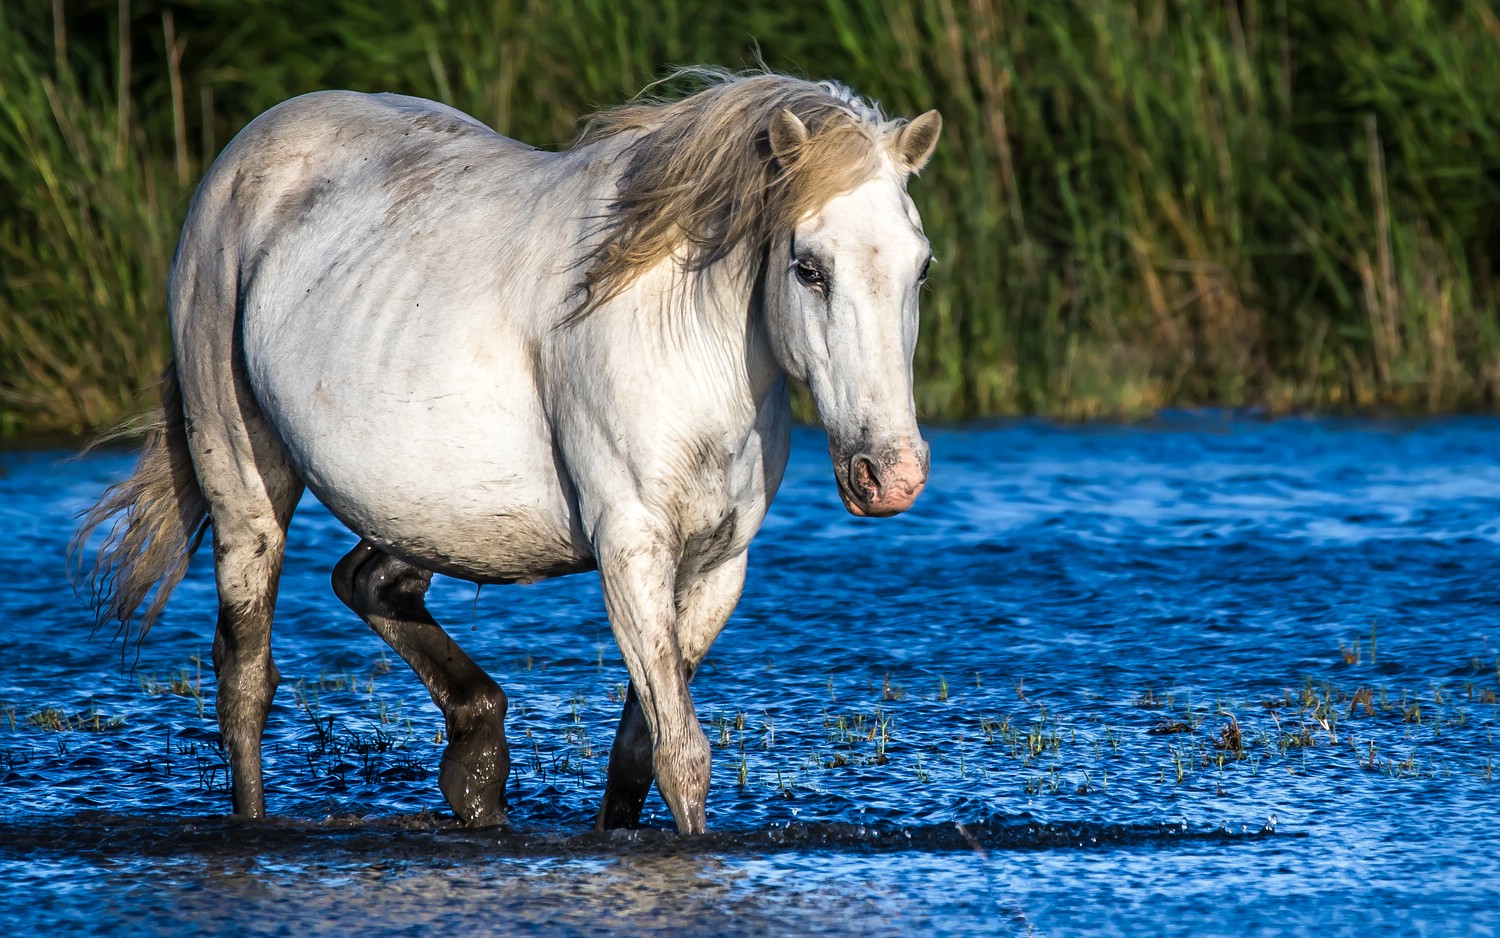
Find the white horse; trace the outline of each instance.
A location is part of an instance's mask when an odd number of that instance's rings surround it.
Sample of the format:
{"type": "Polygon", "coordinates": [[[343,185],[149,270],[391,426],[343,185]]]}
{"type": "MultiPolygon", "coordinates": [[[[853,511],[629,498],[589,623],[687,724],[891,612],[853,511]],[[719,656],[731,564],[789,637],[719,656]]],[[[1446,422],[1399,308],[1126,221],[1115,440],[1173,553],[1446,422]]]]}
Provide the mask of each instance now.
{"type": "Polygon", "coordinates": [[[827,430],[836,485],[849,512],[882,517],[908,509],[926,482],[929,455],[915,419],[911,373],[921,290],[932,256],[905,182],[927,162],[941,131],[938,113],[894,121],[838,83],[700,71],[705,90],[671,103],[635,103],[594,117],[571,148],[553,153],[515,142],[445,105],[404,96],[327,92],[293,98],[258,117],[229,144],[196,191],[172,267],[168,299],[175,358],[135,471],[87,514],[77,542],[114,519],[91,574],[99,616],[147,629],[210,525],[220,606],[213,655],[236,814],[259,818],[265,810],[259,743],[279,676],[270,654],[270,630],[289,521],[305,486],[362,540],[333,570],[335,593],[417,671],[447,721],[439,785],[460,821],[477,826],[503,822],[509,761],[503,726],[507,697],[434,621],[422,601],[434,571],[480,583],[526,582],[597,568],[631,685],[610,760],[599,827],[634,826],[654,777],[680,832],[703,832],[711,750],[695,714],[688,683],[742,592],[748,548],[781,481],[789,450],[788,375],[806,383],[827,430]]]}

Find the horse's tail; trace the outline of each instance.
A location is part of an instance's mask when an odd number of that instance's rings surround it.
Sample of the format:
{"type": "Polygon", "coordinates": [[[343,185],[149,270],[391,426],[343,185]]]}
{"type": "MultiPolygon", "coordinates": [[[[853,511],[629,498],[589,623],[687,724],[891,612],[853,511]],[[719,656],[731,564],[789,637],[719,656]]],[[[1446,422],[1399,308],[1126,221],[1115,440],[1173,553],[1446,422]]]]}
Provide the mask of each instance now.
{"type": "Polygon", "coordinates": [[[145,438],[132,476],[107,488],[98,503],[81,514],[81,524],[69,545],[75,584],[81,591],[86,585],[95,616],[95,628],[114,620],[120,635],[127,639],[138,612],[145,605],[134,634],[141,640],[162,610],[173,588],[181,581],[209,523],[209,509],[199,485],[188,445],[179,381],[174,363],[164,372],[159,405],[143,417],[108,433],[96,443],[142,434],[145,438]],[[109,521],[108,533],[86,569],[84,557],[91,534],[109,521]]]}

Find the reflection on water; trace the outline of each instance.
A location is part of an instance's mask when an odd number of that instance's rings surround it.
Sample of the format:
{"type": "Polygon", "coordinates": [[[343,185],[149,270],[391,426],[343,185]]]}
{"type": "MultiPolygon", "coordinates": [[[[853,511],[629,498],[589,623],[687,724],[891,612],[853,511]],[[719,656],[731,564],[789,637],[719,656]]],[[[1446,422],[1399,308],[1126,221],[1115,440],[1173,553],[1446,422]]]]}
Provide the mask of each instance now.
{"type": "MultiPolygon", "coordinates": [[[[354,539],[309,499],[294,522],[274,647],[284,677],[266,737],[270,808],[287,821],[245,826],[218,819],[227,804],[207,656],[215,605],[205,551],[136,659],[89,635],[86,613],[65,584],[63,552],[74,514],[129,468],[128,455],[0,453],[0,883],[0,920],[85,932],[385,932],[1024,933],[1353,930],[1494,931],[1500,828],[1494,821],[1500,594],[1500,422],[1244,422],[1210,416],[1137,427],[1057,428],[1031,423],[933,433],[933,483],[910,516],[871,523],[842,512],[817,433],[800,431],[784,490],[755,548],[745,600],[693,686],[714,756],[709,838],[686,846],[662,830],[603,839],[589,834],[624,677],[593,576],[485,591],[440,579],[432,608],[511,694],[511,831],[452,831],[435,781],[441,721],[417,680],[330,595],[327,572],[354,539]]],[[[661,829],[670,819],[653,796],[647,821],[661,829]]]]}
{"type": "Polygon", "coordinates": [[[993,880],[982,861],[907,850],[884,855],[803,848],[770,854],[719,838],[734,849],[718,853],[712,840],[686,847],[666,837],[553,837],[540,844],[499,832],[436,834],[426,831],[372,835],[368,828],[338,831],[279,823],[251,826],[200,819],[157,821],[92,816],[52,840],[34,831],[12,829],[0,869],[15,890],[0,901],[0,913],[16,919],[44,912],[47,923],[86,934],[117,934],[122,922],[167,933],[365,933],[539,931],[550,933],[783,933],[790,929],[835,933],[888,934],[967,922],[991,922],[986,931],[1006,930],[1024,917],[992,892],[993,880]],[[109,900],[101,915],[98,892],[102,886],[109,900]]]}

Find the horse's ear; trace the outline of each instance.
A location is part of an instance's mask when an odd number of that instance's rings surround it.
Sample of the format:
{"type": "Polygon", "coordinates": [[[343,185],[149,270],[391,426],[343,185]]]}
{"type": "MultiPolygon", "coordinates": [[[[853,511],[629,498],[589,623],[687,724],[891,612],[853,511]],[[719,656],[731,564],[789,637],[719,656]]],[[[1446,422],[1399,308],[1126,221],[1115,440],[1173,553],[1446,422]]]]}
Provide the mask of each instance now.
{"type": "Polygon", "coordinates": [[[772,116],[768,132],[771,151],[778,162],[784,167],[794,161],[798,153],[808,140],[808,132],[804,123],[792,112],[786,108],[782,108],[772,116]]]}
{"type": "Polygon", "coordinates": [[[902,161],[909,172],[920,172],[931,157],[939,138],[942,127],[942,119],[938,110],[930,110],[911,121],[901,130],[895,145],[902,161]]]}

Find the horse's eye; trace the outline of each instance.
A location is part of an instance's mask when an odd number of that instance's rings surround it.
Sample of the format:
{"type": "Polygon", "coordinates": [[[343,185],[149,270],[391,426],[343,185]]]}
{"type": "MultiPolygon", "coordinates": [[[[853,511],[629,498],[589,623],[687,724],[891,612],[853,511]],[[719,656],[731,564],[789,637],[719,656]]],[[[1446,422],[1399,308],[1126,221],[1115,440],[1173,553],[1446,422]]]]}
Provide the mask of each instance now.
{"type": "Polygon", "coordinates": [[[819,267],[808,261],[799,261],[796,265],[796,274],[799,280],[808,287],[820,290],[826,289],[827,277],[819,267]]]}
{"type": "Polygon", "coordinates": [[[933,260],[930,256],[920,269],[917,280],[919,285],[925,282],[928,278],[933,260]]]}

